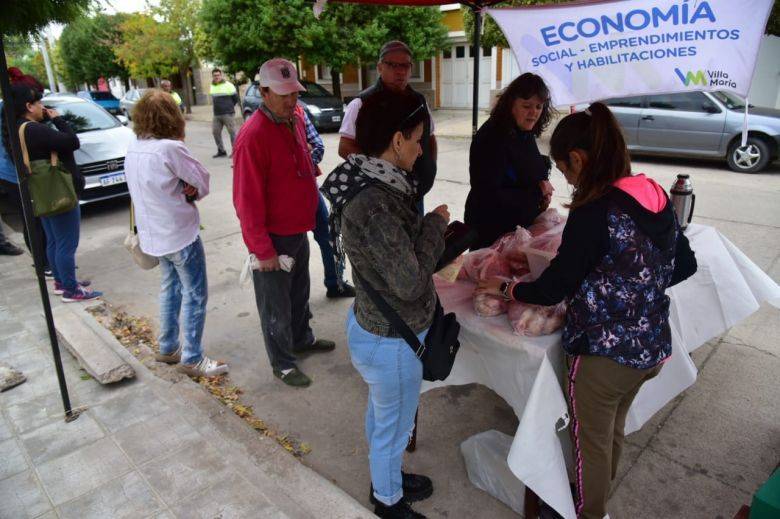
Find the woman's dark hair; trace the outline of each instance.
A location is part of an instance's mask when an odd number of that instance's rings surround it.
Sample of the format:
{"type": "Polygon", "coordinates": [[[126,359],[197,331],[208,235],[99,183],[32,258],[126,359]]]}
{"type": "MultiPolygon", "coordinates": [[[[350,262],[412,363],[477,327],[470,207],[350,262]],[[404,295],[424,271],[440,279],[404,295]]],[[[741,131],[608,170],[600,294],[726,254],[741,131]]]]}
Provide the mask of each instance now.
{"type": "Polygon", "coordinates": [[[602,196],[616,180],[631,175],[630,157],[619,124],[607,106],[599,102],[590,105],[587,110],[569,115],[560,121],[552,134],[550,146],[550,155],[554,160],[569,164],[569,152],[576,149],[584,151],[587,156],[575,187],[569,207],[573,209],[581,206],[602,196]]]}
{"type": "Polygon", "coordinates": [[[505,88],[491,112],[491,117],[497,120],[500,125],[508,129],[516,127],[516,122],[512,113],[513,104],[518,98],[527,99],[536,96],[545,102],[539,119],[531,131],[535,137],[539,137],[555,115],[555,111],[551,104],[550,92],[543,79],[539,76],[532,73],[524,73],[515,79],[505,88]]]}
{"type": "Polygon", "coordinates": [[[356,143],[366,155],[375,157],[381,155],[390,145],[394,134],[399,131],[408,139],[416,127],[424,122],[429,115],[426,105],[416,96],[409,92],[395,92],[385,89],[376,92],[364,99],[356,120],[356,143]]]}
{"type": "MultiPolygon", "coordinates": [[[[11,115],[13,120],[17,121],[23,118],[27,112],[27,103],[34,103],[42,99],[41,93],[34,88],[21,84],[15,84],[11,86],[12,98],[13,102],[9,104],[5,99],[3,103],[3,111],[9,108],[12,110],[11,115]]],[[[11,155],[10,142],[7,126],[2,119],[2,138],[3,144],[10,158],[11,155]]]]}

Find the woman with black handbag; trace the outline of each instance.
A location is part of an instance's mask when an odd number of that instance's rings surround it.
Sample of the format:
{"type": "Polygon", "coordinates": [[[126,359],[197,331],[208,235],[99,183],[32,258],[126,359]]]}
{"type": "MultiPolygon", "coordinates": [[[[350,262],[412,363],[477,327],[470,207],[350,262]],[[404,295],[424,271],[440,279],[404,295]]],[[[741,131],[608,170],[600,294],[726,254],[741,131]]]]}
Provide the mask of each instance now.
{"type": "MultiPolygon", "coordinates": [[[[42,103],[40,91],[25,85],[12,85],[13,103],[8,105],[22,130],[19,135],[23,138],[22,146],[29,158],[28,162],[56,160],[70,173],[76,195],[84,189],[84,179],[78,169],[73,154],[80,146],[80,142],[75,132],[64,118],[55,110],[46,108],[42,103]],[[45,122],[51,122],[54,128],[49,127],[45,122]]],[[[40,217],[46,234],[46,253],[54,278],[54,293],[62,296],[63,302],[85,301],[99,297],[103,293],[88,289],[89,281],[77,281],[76,272],[75,254],[78,247],[80,230],[80,209],[77,199],[73,208],[59,213],[40,217]]],[[[10,143],[4,124],[3,143],[10,156],[10,143]]]]}
{"type": "Polygon", "coordinates": [[[368,406],[365,424],[372,484],[371,499],[380,518],[418,518],[423,516],[413,511],[408,503],[429,497],[433,491],[432,481],[426,476],[402,473],[402,456],[412,431],[423,377],[423,365],[413,350],[376,304],[370,290],[380,297],[423,344],[437,309],[437,298],[432,276],[445,245],[444,234],[450,216],[446,205],[441,205],[423,217],[416,210],[416,181],[409,172],[421,152],[420,141],[427,109],[415,96],[381,90],[365,99],[356,123],[356,141],[365,155],[353,154],[329,175],[321,189],[331,204],[331,234],[337,256],[347,254],[352,264],[357,295],[353,307],[349,312],[346,328],[352,363],[369,386],[368,406]]]}

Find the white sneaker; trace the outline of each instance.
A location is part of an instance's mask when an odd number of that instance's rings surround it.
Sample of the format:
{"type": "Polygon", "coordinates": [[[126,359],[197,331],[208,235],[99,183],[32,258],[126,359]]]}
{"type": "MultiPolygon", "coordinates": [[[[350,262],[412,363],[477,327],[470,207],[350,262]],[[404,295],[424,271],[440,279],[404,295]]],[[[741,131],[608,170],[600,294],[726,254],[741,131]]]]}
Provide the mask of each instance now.
{"type": "Polygon", "coordinates": [[[211,359],[204,355],[199,363],[189,365],[185,364],[180,364],[177,366],[177,370],[192,377],[198,377],[203,376],[210,377],[226,373],[229,371],[229,366],[223,362],[211,359]]]}

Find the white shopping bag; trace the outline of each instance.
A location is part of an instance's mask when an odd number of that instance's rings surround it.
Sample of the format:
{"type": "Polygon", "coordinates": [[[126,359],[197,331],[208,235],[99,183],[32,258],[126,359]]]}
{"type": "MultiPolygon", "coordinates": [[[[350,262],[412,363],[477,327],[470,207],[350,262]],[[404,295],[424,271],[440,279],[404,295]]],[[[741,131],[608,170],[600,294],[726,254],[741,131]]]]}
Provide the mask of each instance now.
{"type": "MultiPolygon", "coordinates": [[[[239,285],[243,287],[251,276],[251,271],[259,269],[259,261],[254,254],[249,254],[246,259],[240,273],[239,280],[239,285]]],[[[295,262],[294,258],[286,255],[281,255],[279,258],[281,269],[286,272],[291,272],[295,262]]]]}

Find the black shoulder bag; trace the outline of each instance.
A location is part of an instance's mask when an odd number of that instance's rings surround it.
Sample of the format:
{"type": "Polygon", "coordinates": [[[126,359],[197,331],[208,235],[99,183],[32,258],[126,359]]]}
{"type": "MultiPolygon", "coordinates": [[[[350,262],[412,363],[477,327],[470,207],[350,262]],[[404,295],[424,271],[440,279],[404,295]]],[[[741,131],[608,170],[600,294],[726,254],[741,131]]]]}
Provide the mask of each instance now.
{"type": "Polygon", "coordinates": [[[432,323],[423,344],[397,313],[368,282],[353,269],[371,299],[396,332],[400,334],[423,364],[423,380],[432,381],[445,380],[451,372],[460,344],[458,338],[460,326],[454,313],[445,314],[437,296],[436,306],[432,323]]]}

